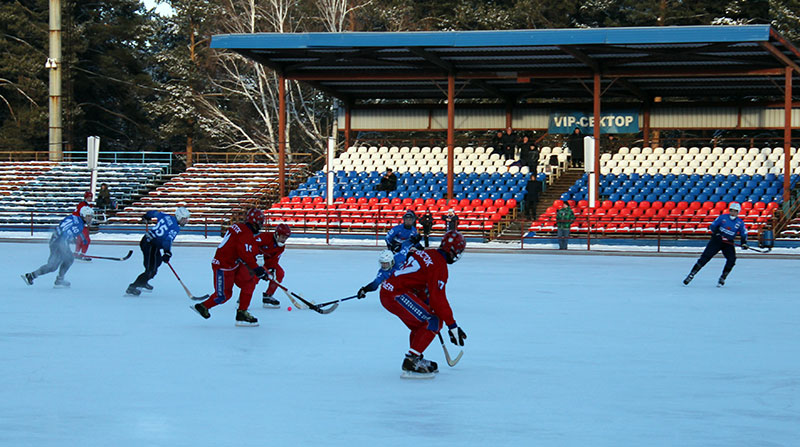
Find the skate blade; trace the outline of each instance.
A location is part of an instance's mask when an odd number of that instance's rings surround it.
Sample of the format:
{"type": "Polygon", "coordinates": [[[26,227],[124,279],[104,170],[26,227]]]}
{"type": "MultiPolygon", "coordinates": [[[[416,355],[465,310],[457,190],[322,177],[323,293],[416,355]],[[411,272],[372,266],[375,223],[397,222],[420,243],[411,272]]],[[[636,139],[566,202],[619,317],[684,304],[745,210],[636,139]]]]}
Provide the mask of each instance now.
{"type": "Polygon", "coordinates": [[[56,289],[66,289],[71,287],[67,285],[66,285],[54,285],[53,288],[56,289]]]}
{"type": "Polygon", "coordinates": [[[268,309],[280,309],[281,306],[279,305],[268,304],[262,303],[262,307],[268,309]]]}
{"type": "Polygon", "coordinates": [[[151,293],[154,291],[150,290],[146,289],[147,288],[143,288],[138,290],[142,291],[141,292],[147,293],[151,293]]]}
{"type": "Polygon", "coordinates": [[[125,293],[124,292],[123,297],[139,297],[140,295],[131,294],[127,293],[125,293]]]}
{"type": "Polygon", "coordinates": [[[21,275],[22,280],[24,281],[26,285],[33,285],[33,282],[29,282],[25,275],[21,275]]]}
{"type": "Polygon", "coordinates": [[[432,379],[436,377],[436,373],[422,373],[407,371],[403,371],[400,376],[401,378],[406,379],[418,380],[421,379],[432,379]]]}
{"type": "Polygon", "coordinates": [[[199,315],[203,318],[205,319],[209,319],[210,318],[210,314],[209,317],[207,317],[202,314],[196,309],[194,305],[190,305],[190,309],[194,312],[199,315]]]}
{"type": "Polygon", "coordinates": [[[241,321],[236,321],[235,326],[240,327],[255,327],[259,326],[259,323],[257,322],[253,323],[241,321]]]}

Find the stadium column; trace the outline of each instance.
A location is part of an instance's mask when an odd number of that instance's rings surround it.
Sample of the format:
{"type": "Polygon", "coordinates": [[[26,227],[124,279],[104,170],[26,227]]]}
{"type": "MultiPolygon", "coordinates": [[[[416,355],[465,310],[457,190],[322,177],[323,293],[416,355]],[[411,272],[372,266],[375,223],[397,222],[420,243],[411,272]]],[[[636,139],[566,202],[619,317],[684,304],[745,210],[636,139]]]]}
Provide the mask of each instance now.
{"type": "Polygon", "coordinates": [[[455,81],[455,77],[452,71],[448,75],[448,126],[447,133],[448,155],[448,163],[447,192],[448,200],[453,199],[453,186],[454,178],[453,174],[454,166],[454,117],[455,81]]]}
{"type": "Polygon", "coordinates": [[[279,172],[279,194],[281,198],[285,197],[285,156],[286,134],[286,115],[285,82],[286,84],[285,76],[281,73],[279,76],[279,127],[278,131],[279,153],[279,164],[278,168],[279,172]]]}
{"type": "Polygon", "coordinates": [[[45,66],[49,71],[49,149],[49,161],[62,161],[63,154],[62,149],[62,138],[61,67],[62,52],[61,47],[61,0],[50,0],[49,5],[49,57],[45,66]]]}
{"type": "Polygon", "coordinates": [[[788,65],[785,69],[784,107],[785,118],[784,123],[784,173],[783,196],[784,203],[788,202],[790,197],[791,181],[791,126],[792,104],[792,76],[793,68],[788,65]]]}
{"type": "Polygon", "coordinates": [[[350,147],[351,137],[351,105],[349,101],[345,103],[345,128],[344,132],[345,136],[345,143],[344,148],[347,149],[350,147]]]}
{"type": "Polygon", "coordinates": [[[599,163],[600,157],[600,133],[601,109],[600,105],[601,97],[600,73],[596,71],[594,72],[593,101],[593,112],[594,120],[593,133],[595,146],[594,153],[594,162],[593,169],[595,173],[594,178],[594,196],[595,204],[599,204],[599,177],[600,167],[599,163]]]}

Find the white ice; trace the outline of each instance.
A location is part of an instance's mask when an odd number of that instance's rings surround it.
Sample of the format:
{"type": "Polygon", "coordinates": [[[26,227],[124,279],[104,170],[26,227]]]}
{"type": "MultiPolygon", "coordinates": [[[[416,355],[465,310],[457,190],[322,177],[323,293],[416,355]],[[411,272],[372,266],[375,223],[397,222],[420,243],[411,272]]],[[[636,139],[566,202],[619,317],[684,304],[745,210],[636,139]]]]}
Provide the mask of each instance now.
{"type": "MultiPolygon", "coordinates": [[[[761,257],[741,258],[724,288],[715,288],[723,259],[715,258],[687,288],[681,284],[695,257],[600,256],[583,254],[469,253],[451,267],[447,291],[457,320],[468,335],[464,357],[454,369],[447,366],[438,340],[424,354],[439,363],[441,371],[434,380],[404,380],[398,377],[409,334],[404,325],[381,307],[377,294],[345,302],[331,315],[286,309],[286,296],[280,311],[260,308],[261,283],[250,308],[262,325],[256,328],[234,327],[235,299],[213,309],[210,321],[189,310],[191,303],[166,265],[152,282],[155,292],[136,298],[122,296],[127,285],[142,271],[139,247],[93,245],[90,254],[116,256],[135,248],[132,260],[76,263],[67,275],[71,289],[53,289],[54,273],[37,279],[33,286],[26,286],[18,276],[41,265],[48,256],[47,244],[3,243],[2,269],[6,288],[0,318],[0,446],[602,446],[791,446],[800,441],[800,313],[796,287],[797,261],[761,257]]],[[[374,277],[378,250],[289,248],[284,256],[286,286],[317,302],[349,296],[374,277]]],[[[194,294],[211,293],[211,247],[178,247],[174,249],[173,265],[194,294]]]]}

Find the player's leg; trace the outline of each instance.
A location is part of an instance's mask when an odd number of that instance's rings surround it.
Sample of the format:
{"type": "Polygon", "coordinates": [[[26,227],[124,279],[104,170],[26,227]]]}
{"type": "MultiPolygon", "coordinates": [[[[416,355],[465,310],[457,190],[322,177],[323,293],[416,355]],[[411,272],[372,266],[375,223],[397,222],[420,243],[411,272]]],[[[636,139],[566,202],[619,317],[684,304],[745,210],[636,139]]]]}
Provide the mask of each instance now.
{"type": "Polygon", "coordinates": [[[423,358],[423,353],[436,336],[442,324],[439,318],[433,314],[426,303],[412,294],[396,294],[381,287],[381,304],[390,312],[398,316],[411,331],[409,338],[409,350],[404,359],[402,369],[409,372],[425,374],[438,372],[438,367],[436,363],[423,358]]]}
{"type": "Polygon", "coordinates": [[[137,277],[134,282],[129,285],[126,293],[130,295],[138,295],[142,292],[138,289],[143,287],[152,278],[151,274],[156,261],[156,256],[160,257],[158,248],[153,245],[145,236],[140,242],[140,246],[143,256],[143,260],[144,272],[137,277]]]}
{"type": "Polygon", "coordinates": [[[716,255],[720,250],[722,245],[721,243],[721,239],[717,237],[712,237],[707,244],[699,259],[696,262],[687,276],[683,281],[684,285],[688,285],[694,277],[706,263],[716,255]]]}
{"type": "Polygon", "coordinates": [[[32,272],[27,274],[23,275],[28,283],[31,284],[36,277],[55,271],[61,263],[59,244],[62,242],[52,236],[49,245],[50,254],[47,262],[32,272]]]}
{"type": "MultiPolygon", "coordinates": [[[[277,285],[274,281],[269,281],[267,290],[262,295],[262,304],[264,308],[280,308],[280,301],[275,298],[274,294],[277,290],[277,285]]],[[[280,265],[270,266],[263,266],[273,274],[277,282],[282,282],[285,275],[284,271],[280,265]]]]}
{"type": "Polygon", "coordinates": [[[722,273],[718,281],[718,285],[719,287],[723,286],[728,275],[734,266],[736,261],[736,255],[734,246],[731,244],[723,244],[721,249],[726,260],[722,273]]]}
{"type": "Polygon", "coordinates": [[[239,304],[236,315],[236,326],[258,326],[258,319],[248,312],[253,293],[258,282],[258,278],[252,275],[247,268],[241,266],[236,269],[235,280],[235,284],[240,287],[239,304]]]}
{"type": "Polygon", "coordinates": [[[69,287],[70,283],[64,279],[66,273],[74,262],[74,255],[67,244],[63,243],[58,245],[59,269],[58,275],[55,281],[55,285],[61,287],[69,287]]]}
{"type": "Polygon", "coordinates": [[[194,310],[206,319],[210,317],[209,309],[226,302],[232,295],[233,286],[235,282],[234,271],[224,271],[215,266],[212,266],[214,282],[214,291],[209,298],[204,301],[193,306],[194,310]]]}

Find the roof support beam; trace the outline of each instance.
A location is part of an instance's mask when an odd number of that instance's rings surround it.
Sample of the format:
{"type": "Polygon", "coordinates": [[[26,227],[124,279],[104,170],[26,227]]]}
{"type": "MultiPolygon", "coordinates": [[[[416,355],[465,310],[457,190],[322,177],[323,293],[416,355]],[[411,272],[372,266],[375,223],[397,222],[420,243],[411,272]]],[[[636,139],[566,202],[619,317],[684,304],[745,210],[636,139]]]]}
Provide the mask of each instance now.
{"type": "Polygon", "coordinates": [[[583,52],[576,48],[564,45],[562,45],[558,48],[586,65],[594,72],[601,72],[598,62],[588,56],[583,52]]]}
{"type": "Polygon", "coordinates": [[[768,42],[760,42],[760,45],[769,52],[784,65],[790,67],[800,74],[800,67],[789,58],[772,44],[768,42]]]}
{"type": "Polygon", "coordinates": [[[785,70],[784,105],[784,174],[783,197],[784,203],[788,203],[790,198],[791,190],[791,185],[790,181],[791,173],[791,141],[792,89],[792,69],[787,66],[785,70]]]}

